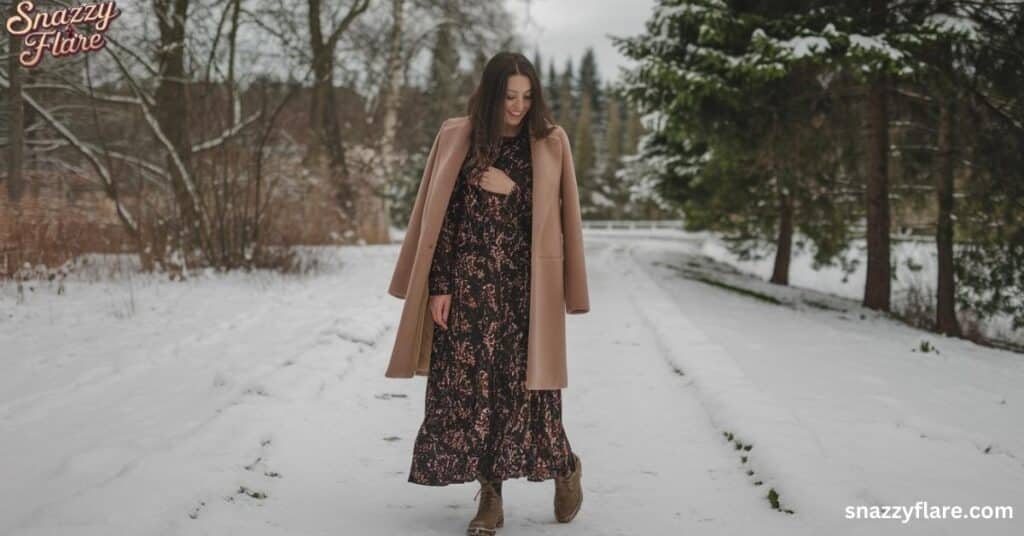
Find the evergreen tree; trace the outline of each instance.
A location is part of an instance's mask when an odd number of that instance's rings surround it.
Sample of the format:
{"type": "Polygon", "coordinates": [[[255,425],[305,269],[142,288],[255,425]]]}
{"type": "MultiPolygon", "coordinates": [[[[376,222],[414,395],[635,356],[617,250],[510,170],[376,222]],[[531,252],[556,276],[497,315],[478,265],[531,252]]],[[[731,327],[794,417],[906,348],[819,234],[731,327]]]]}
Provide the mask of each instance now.
{"type": "Polygon", "coordinates": [[[1021,3],[997,2],[978,5],[963,2],[969,16],[966,24],[962,17],[943,23],[969,29],[975,36],[964,70],[972,76],[960,104],[960,114],[972,127],[960,137],[960,144],[969,165],[965,166],[962,196],[958,199],[956,211],[956,229],[964,240],[955,259],[957,302],[985,316],[1000,314],[1011,318],[1014,330],[1024,328],[1024,101],[1019,97],[1024,75],[1024,8],[1021,3]]]}
{"type": "Polygon", "coordinates": [[[685,178],[693,168],[689,159],[695,154],[702,154],[700,150],[689,153],[685,147],[672,147],[670,141],[665,138],[665,129],[655,129],[648,132],[638,128],[637,145],[634,153],[623,156],[622,167],[617,176],[630,190],[629,214],[646,219],[679,218],[683,216],[679,203],[675,199],[679,197],[669,190],[672,186],[685,182],[685,178]]]}
{"type": "Polygon", "coordinates": [[[581,60],[576,92],[580,96],[579,110],[582,115],[584,104],[588,109],[589,116],[588,149],[591,153],[588,159],[592,166],[587,171],[590,193],[590,201],[594,206],[589,208],[589,213],[596,217],[607,218],[618,212],[615,200],[618,196],[613,185],[609,183],[606,168],[608,164],[605,145],[607,118],[605,114],[604,93],[602,89],[593,48],[588,46],[581,60]]]}
{"type": "MultiPolygon", "coordinates": [[[[890,144],[888,103],[889,77],[883,68],[874,71],[868,85],[868,168],[866,188],[866,206],[867,220],[866,231],[867,257],[863,304],[868,307],[885,311],[890,310],[891,286],[890,244],[889,157],[890,144]]],[[[885,32],[889,15],[888,0],[868,0],[867,35],[876,35],[885,32]]]]}
{"type": "MultiPolygon", "coordinates": [[[[972,263],[956,256],[955,239],[958,221],[966,223],[987,219],[988,209],[979,214],[971,208],[987,205],[987,201],[964,195],[967,211],[956,209],[957,176],[968,176],[968,188],[986,182],[976,177],[995,177],[1001,191],[1011,191],[1022,173],[1010,171],[997,164],[1020,153],[1010,141],[1021,137],[997,127],[1000,122],[991,115],[987,100],[1003,101],[1004,96],[990,81],[998,78],[1003,65],[1020,65],[1021,41],[1006,36],[1020,36],[1021,3],[982,3],[952,0],[933,0],[890,5],[890,20],[869,47],[850,46],[852,65],[871,72],[882,72],[896,91],[890,91],[894,111],[902,114],[899,123],[911,126],[893,131],[893,144],[898,150],[898,164],[917,191],[931,191],[930,205],[936,207],[935,232],[938,257],[934,322],[927,325],[948,335],[961,335],[955,304],[958,294],[963,305],[974,305],[990,313],[1011,311],[1014,300],[977,300],[970,297],[991,296],[992,286],[978,285],[966,269],[972,263]],[[986,132],[999,131],[1000,142],[983,148],[986,132]],[[966,278],[968,288],[958,289],[957,280],[966,278]],[[872,48],[866,53],[857,53],[858,48],[872,48]]],[[[996,251],[994,258],[983,255],[989,268],[1009,268],[998,285],[1001,289],[1019,288],[1020,278],[1011,274],[1022,265],[1005,254],[1005,237],[993,237],[987,229],[975,234],[969,225],[959,225],[973,236],[965,251],[996,251]]],[[[842,7],[830,14],[844,22],[832,40],[864,41],[854,17],[842,7]]],[[[1016,86],[1023,80],[1019,67],[1011,76],[1016,86]]]]}
{"type": "Polygon", "coordinates": [[[865,289],[865,305],[887,309],[890,279],[888,202],[903,210],[917,210],[920,203],[936,207],[936,241],[940,254],[935,328],[947,333],[959,332],[950,296],[984,314],[1008,314],[1024,326],[1024,213],[1024,157],[1024,105],[1019,97],[1024,53],[1024,4],[1017,2],[979,2],[948,0],[891,3],[881,0],[846,3],[817,1],[776,3],[711,0],[662,0],[642,36],[616,40],[627,56],[640,60],[640,66],[627,76],[627,94],[646,112],[661,113],[659,130],[642,144],[641,152],[661,168],[660,193],[684,207],[689,225],[723,231],[742,256],[775,236],[776,266],[772,281],[785,282],[788,230],[797,230],[813,243],[816,262],[831,262],[867,213],[872,268],[865,289]],[[963,237],[963,247],[955,248],[954,236],[963,237]]]}
{"type": "Polygon", "coordinates": [[[584,214],[593,213],[594,209],[591,205],[596,204],[600,206],[606,205],[606,200],[601,196],[594,194],[600,194],[595,179],[594,171],[596,160],[593,131],[593,116],[590,95],[585,91],[579,96],[580,107],[571,141],[575,170],[581,202],[581,210],[584,214]]]}
{"type": "Polygon", "coordinates": [[[468,96],[472,94],[480,80],[488,58],[483,51],[477,51],[473,59],[471,70],[462,76],[461,90],[458,96],[457,107],[452,115],[463,115],[465,112],[465,103],[468,99],[468,96]]]}
{"type": "Polygon", "coordinates": [[[600,86],[600,79],[593,47],[587,47],[581,60],[580,67],[577,90],[577,94],[582,95],[585,91],[590,97],[590,106],[592,114],[596,117],[603,117],[603,93],[600,86]]]}
{"type": "Polygon", "coordinates": [[[625,155],[632,155],[638,152],[639,143],[642,127],[640,115],[636,107],[627,101],[625,105],[627,110],[624,129],[622,150],[625,155]]]}
{"type": "Polygon", "coordinates": [[[562,112],[561,95],[559,90],[560,80],[556,72],[555,66],[553,60],[549,64],[547,79],[545,86],[545,96],[548,102],[550,111],[557,121],[560,121],[562,112]]]}
{"type": "Polygon", "coordinates": [[[625,212],[629,198],[629,189],[624,187],[624,183],[617,178],[616,174],[621,168],[622,146],[622,124],[618,97],[606,92],[607,99],[606,106],[607,115],[605,128],[604,153],[605,164],[602,171],[602,188],[606,193],[606,197],[610,198],[612,202],[608,217],[615,219],[622,219],[626,216],[625,212]]]}
{"type": "Polygon", "coordinates": [[[558,100],[560,104],[559,114],[556,121],[565,128],[568,134],[572,136],[576,122],[576,97],[573,92],[574,84],[574,73],[571,57],[567,62],[558,84],[558,100]]]}
{"type": "Polygon", "coordinates": [[[941,1],[920,3],[912,10],[902,10],[909,31],[919,38],[906,44],[905,52],[917,62],[913,75],[901,81],[903,99],[903,123],[912,127],[898,129],[894,136],[901,166],[907,176],[906,182],[915,184],[920,192],[931,192],[933,197],[922,200],[926,207],[929,200],[936,206],[935,231],[937,251],[937,274],[934,325],[927,325],[945,334],[959,336],[962,332],[955,312],[954,193],[958,163],[963,157],[961,141],[953,132],[967,126],[958,122],[958,103],[963,97],[961,88],[969,75],[959,70],[968,63],[963,55],[972,48],[973,32],[962,31],[963,26],[948,24],[961,15],[951,3],[941,1]]]}
{"type": "Polygon", "coordinates": [[[451,17],[446,17],[437,27],[424,101],[427,107],[425,120],[428,128],[422,130],[429,139],[424,142],[430,146],[437,128],[448,118],[463,113],[460,98],[461,86],[459,72],[460,60],[454,37],[451,17]]]}
{"type": "Polygon", "coordinates": [[[845,218],[849,216],[849,207],[833,194],[832,182],[846,179],[838,170],[848,158],[840,144],[831,143],[830,112],[835,95],[830,92],[829,78],[820,78],[823,69],[812,52],[825,45],[819,40],[802,38],[804,29],[792,17],[808,7],[805,3],[753,3],[696,0],[687,2],[663,1],[656,7],[645,34],[631,39],[616,39],[627,56],[641,61],[637,70],[627,75],[627,94],[647,111],[663,112],[665,133],[654,141],[682,154],[681,174],[665,179],[678,182],[663,189],[667,195],[683,205],[689,227],[721,230],[736,253],[743,257],[754,256],[768,244],[775,243],[775,265],[772,282],[788,283],[788,268],[794,233],[798,229],[813,242],[817,262],[829,262],[847,242],[845,218]],[[810,213],[827,213],[825,225],[810,213]]]}

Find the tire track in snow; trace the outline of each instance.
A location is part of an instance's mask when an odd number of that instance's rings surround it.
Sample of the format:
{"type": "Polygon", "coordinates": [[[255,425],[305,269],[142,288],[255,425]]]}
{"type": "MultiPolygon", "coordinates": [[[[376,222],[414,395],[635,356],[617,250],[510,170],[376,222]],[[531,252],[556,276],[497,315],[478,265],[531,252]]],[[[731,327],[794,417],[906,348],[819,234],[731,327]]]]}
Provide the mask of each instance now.
{"type": "MultiPolygon", "coordinates": [[[[563,419],[571,444],[584,461],[584,508],[569,526],[555,522],[552,510],[553,482],[534,483],[519,478],[504,483],[506,534],[557,535],[675,534],[688,532],[729,534],[777,528],[773,533],[791,532],[799,523],[770,509],[760,493],[749,485],[736,458],[723,447],[725,441],[713,428],[702,405],[683,379],[673,373],[656,345],[656,339],[630,298],[631,286],[625,282],[635,268],[624,260],[625,250],[588,245],[592,313],[567,316],[570,385],[563,392],[563,419]]],[[[407,482],[413,444],[423,417],[423,400],[426,378],[396,379],[383,377],[395,332],[391,323],[384,339],[352,364],[344,380],[318,398],[295,403],[303,409],[303,418],[277,422],[273,466],[285,476],[273,485],[271,499],[259,510],[248,510],[247,524],[272,523],[298,533],[317,531],[372,535],[461,533],[476,510],[474,483],[435,487],[417,486],[407,482]]],[[[396,321],[402,301],[389,299],[396,321]]],[[[386,288],[385,274],[381,274],[376,287],[386,288]]]]}
{"type": "Polygon", "coordinates": [[[735,434],[742,443],[755,445],[748,458],[757,472],[750,480],[760,480],[764,484],[756,488],[761,496],[772,487],[781,495],[782,508],[793,508],[799,521],[813,533],[872,534],[879,530],[876,526],[854,524],[842,516],[836,505],[864,504],[864,498],[845,493],[837,486],[819,486],[821,476],[803,468],[812,467],[828,472],[830,479],[856,486],[857,478],[842,471],[832,463],[819,438],[790,410],[754,384],[730,354],[700,330],[674,303],[668,290],[660,287],[657,279],[650,275],[634,253],[635,245],[630,244],[625,259],[633,266],[635,301],[651,327],[661,340],[665,358],[693,378],[695,391],[702,400],[712,421],[717,428],[735,434]]]}

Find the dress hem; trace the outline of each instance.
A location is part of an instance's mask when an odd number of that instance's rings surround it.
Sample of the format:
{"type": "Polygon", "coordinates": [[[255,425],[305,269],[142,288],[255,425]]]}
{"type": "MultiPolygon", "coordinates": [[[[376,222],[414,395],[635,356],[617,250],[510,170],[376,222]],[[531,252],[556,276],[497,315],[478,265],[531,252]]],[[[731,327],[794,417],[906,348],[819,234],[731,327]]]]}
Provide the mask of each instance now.
{"type": "MultiPolygon", "coordinates": [[[[407,480],[407,482],[414,484],[433,487],[442,487],[455,484],[464,484],[478,481],[476,476],[470,477],[465,476],[459,477],[446,481],[430,481],[413,479],[411,474],[407,480]]],[[[568,476],[568,474],[559,474],[553,472],[549,473],[545,473],[546,477],[534,474],[528,474],[524,473],[518,474],[513,474],[499,477],[502,481],[526,478],[527,481],[534,482],[543,482],[548,480],[552,480],[560,476],[568,476]]]]}

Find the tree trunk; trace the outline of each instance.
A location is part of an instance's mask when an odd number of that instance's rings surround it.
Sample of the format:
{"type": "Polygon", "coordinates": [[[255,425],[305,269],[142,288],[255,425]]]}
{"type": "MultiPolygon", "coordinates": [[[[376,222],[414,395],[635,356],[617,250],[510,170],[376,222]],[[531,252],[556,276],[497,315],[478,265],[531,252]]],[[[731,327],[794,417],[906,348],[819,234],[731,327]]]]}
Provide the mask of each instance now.
{"type": "Polygon", "coordinates": [[[779,228],[777,238],[777,246],[771,283],[781,285],[789,285],[788,276],[792,252],[793,228],[793,195],[784,194],[780,192],[779,221],[779,228]]]}
{"type": "Polygon", "coordinates": [[[321,163],[326,163],[326,172],[334,190],[336,211],[340,221],[342,235],[356,234],[357,219],[355,215],[357,193],[358,189],[351,179],[345,155],[337,112],[333,82],[334,52],[338,38],[352,18],[359,13],[359,2],[352,7],[345,22],[325,38],[320,19],[322,8],[322,0],[308,0],[308,16],[313,72],[315,77],[310,109],[310,121],[313,137],[307,150],[306,164],[323,170],[321,163]]]}
{"type": "Polygon", "coordinates": [[[361,201],[358,219],[361,226],[359,234],[370,244],[384,244],[389,243],[390,209],[385,196],[387,186],[395,177],[397,167],[396,162],[396,142],[402,72],[402,37],[404,30],[404,0],[392,0],[392,24],[389,40],[389,47],[385,73],[379,103],[382,119],[382,128],[377,150],[377,167],[367,173],[368,180],[372,181],[360,197],[361,201]]]}
{"type": "MultiPolygon", "coordinates": [[[[867,251],[867,269],[863,305],[876,310],[889,311],[891,287],[890,250],[890,215],[888,195],[888,167],[889,145],[887,97],[888,80],[884,74],[880,74],[870,83],[868,107],[869,122],[867,195],[867,227],[866,231],[867,251]]],[[[884,28],[887,0],[871,0],[871,15],[873,27],[880,31],[884,28]]]]}
{"type": "Polygon", "coordinates": [[[936,330],[947,335],[960,336],[961,332],[956,316],[955,304],[954,252],[953,247],[954,229],[952,216],[954,207],[954,98],[944,97],[940,105],[940,113],[938,129],[938,152],[936,176],[936,190],[938,209],[936,240],[938,256],[938,269],[936,315],[936,330]]]}
{"type": "Polygon", "coordinates": [[[18,56],[21,49],[21,38],[9,33],[10,53],[8,66],[9,86],[10,120],[8,136],[9,140],[9,157],[7,175],[7,192],[9,200],[14,204],[18,203],[24,189],[24,106],[21,96],[21,76],[22,68],[18,61],[18,56]]]}
{"type": "MultiPolygon", "coordinates": [[[[190,111],[187,76],[185,68],[185,27],[189,6],[189,0],[156,0],[154,6],[157,11],[157,19],[160,35],[160,47],[157,53],[160,75],[155,96],[155,117],[160,128],[183,163],[186,170],[190,169],[191,145],[189,139],[189,115],[190,111]]],[[[179,246],[188,251],[195,247],[203,247],[203,230],[194,200],[201,192],[190,193],[186,183],[187,179],[174,161],[175,155],[167,154],[166,159],[173,186],[180,226],[179,246]]]]}

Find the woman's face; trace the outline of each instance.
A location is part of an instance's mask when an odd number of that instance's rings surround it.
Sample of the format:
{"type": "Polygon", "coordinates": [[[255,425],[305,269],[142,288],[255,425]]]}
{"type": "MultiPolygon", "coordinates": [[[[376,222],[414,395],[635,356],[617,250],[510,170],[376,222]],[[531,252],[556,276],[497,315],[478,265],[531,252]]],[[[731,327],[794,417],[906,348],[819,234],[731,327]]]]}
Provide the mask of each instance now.
{"type": "Polygon", "coordinates": [[[519,126],[531,106],[532,98],[532,93],[530,80],[526,75],[516,74],[509,77],[505,97],[505,122],[507,126],[515,128],[519,126]]]}

